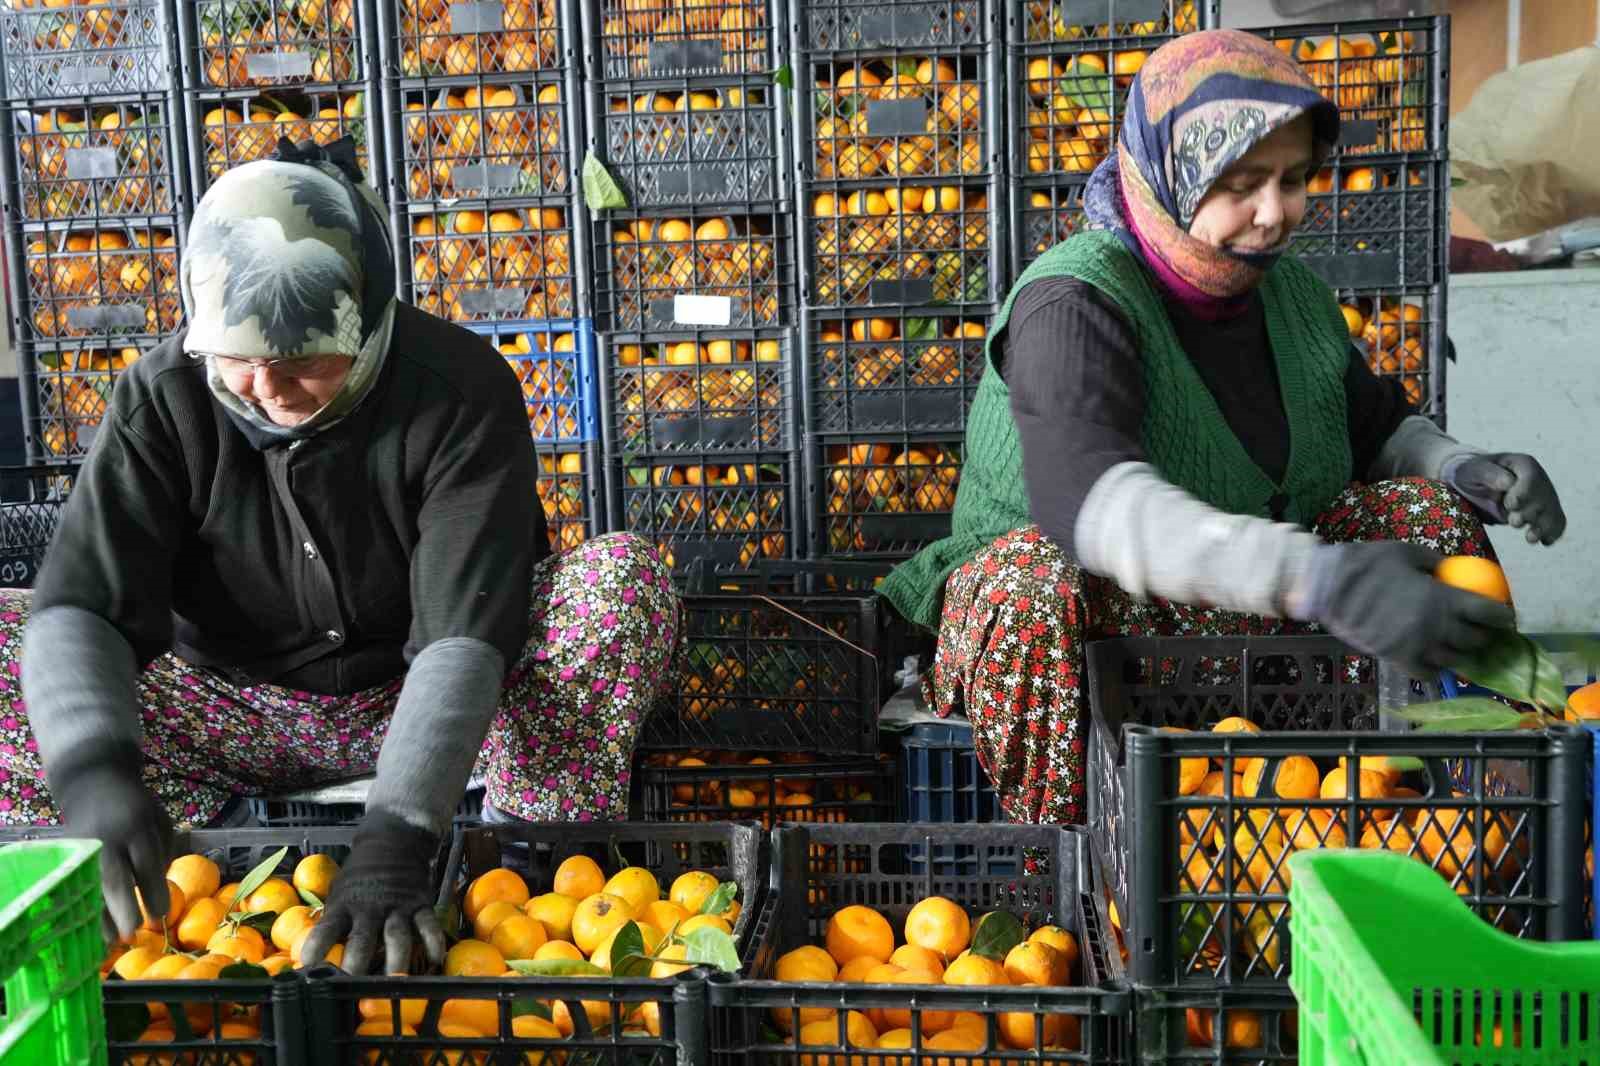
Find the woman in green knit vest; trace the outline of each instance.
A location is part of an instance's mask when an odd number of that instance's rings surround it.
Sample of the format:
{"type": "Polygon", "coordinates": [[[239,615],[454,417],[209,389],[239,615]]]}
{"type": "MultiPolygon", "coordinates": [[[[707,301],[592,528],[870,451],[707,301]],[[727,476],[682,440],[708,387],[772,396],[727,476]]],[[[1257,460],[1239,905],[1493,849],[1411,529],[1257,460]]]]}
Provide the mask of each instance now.
{"type": "MultiPolygon", "coordinates": [[[[1560,503],[1543,469],[1529,455],[1485,453],[1452,440],[1414,410],[1402,378],[1375,376],[1332,292],[1305,266],[1280,254],[1307,209],[1307,183],[1338,142],[1339,114],[1288,56],[1259,38],[1232,30],[1184,36],[1153,53],[1132,85],[1116,149],[1092,177],[1084,197],[1090,229],[1047,251],[1015,283],[987,339],[988,366],[970,414],[952,534],[896,569],[882,589],[901,615],[940,634],[926,695],[938,714],[964,712],[973,723],[978,755],[1012,820],[1072,823],[1084,821],[1085,642],[1119,635],[1202,635],[1330,632],[1360,650],[1423,673],[1456,663],[1513,621],[1509,606],[1434,581],[1431,572],[1444,554],[1492,556],[1484,521],[1523,527],[1530,542],[1554,543],[1566,526],[1560,503]]],[[[1375,362],[1413,372],[1421,309],[1401,304],[1374,309],[1375,362]]]]}

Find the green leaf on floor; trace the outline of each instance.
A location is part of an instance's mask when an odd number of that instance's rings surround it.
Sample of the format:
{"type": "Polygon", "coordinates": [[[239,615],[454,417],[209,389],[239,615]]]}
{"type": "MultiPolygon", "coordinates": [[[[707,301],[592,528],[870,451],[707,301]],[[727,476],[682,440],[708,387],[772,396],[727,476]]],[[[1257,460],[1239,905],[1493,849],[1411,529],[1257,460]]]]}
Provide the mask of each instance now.
{"type": "Polygon", "coordinates": [[[982,916],[972,931],[972,954],[1002,962],[1010,950],[1025,939],[1025,932],[1021,923],[1015,916],[1006,911],[992,911],[982,916]]]}
{"type": "Polygon", "coordinates": [[[629,205],[623,191],[601,161],[593,155],[586,155],[581,168],[581,182],[584,202],[591,212],[610,209],[622,209],[629,205]]]}

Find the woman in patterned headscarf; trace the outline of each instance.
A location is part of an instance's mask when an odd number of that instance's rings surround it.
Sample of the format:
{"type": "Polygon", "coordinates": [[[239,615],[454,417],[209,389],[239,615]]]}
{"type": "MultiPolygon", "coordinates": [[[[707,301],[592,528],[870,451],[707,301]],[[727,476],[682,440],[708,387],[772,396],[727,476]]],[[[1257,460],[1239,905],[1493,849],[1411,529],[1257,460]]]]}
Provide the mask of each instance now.
{"type": "Polygon", "coordinates": [[[535,458],[520,383],[501,355],[474,334],[397,302],[384,211],[346,150],[281,145],[279,159],[248,164],[221,176],[199,204],[184,252],[183,290],[188,326],[122,375],[31,598],[12,597],[0,617],[0,649],[15,676],[19,651],[25,706],[13,685],[0,691],[0,818],[12,824],[57,822],[100,839],[109,916],[124,936],[138,923],[133,884],[156,913],[164,912],[166,824],[213,822],[234,797],[308,786],[377,769],[354,848],[304,955],[313,960],[347,934],[346,967],[361,972],[382,947],[388,971],[405,967],[414,930],[436,956],[443,946],[428,890],[428,863],[476,764],[492,813],[534,820],[625,816],[632,745],[673,648],[679,608],[655,549],[631,535],[612,535],[552,557],[536,489],[535,458]]]}
{"type": "Polygon", "coordinates": [[[940,633],[927,696],[941,715],[962,709],[973,720],[978,754],[1012,819],[1071,823],[1084,821],[1085,641],[1110,636],[1304,632],[1318,624],[1361,650],[1421,671],[1452,664],[1511,621],[1510,608],[1436,583],[1430,575],[1441,554],[1492,554],[1480,519],[1507,521],[1548,545],[1566,525],[1557,496],[1539,465],[1527,455],[1488,455],[1453,441],[1411,408],[1398,380],[1377,378],[1353,346],[1333,294],[1306,266],[1283,254],[1307,207],[1307,183],[1338,142],[1339,116],[1290,58],[1259,38],[1237,31],[1206,31],[1175,40],[1154,53],[1133,82],[1115,153],[1092,175],[1085,197],[1091,229],[1049,250],[1017,280],[987,338],[989,365],[971,411],[952,534],[892,573],[883,591],[903,615],[940,633]]]}

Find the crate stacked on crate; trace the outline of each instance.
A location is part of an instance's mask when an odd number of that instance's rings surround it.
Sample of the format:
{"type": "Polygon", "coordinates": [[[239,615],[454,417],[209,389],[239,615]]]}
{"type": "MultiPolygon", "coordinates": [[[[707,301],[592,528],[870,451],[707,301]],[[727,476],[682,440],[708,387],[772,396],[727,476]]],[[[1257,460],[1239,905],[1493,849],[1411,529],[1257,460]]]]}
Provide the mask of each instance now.
{"type": "Polygon", "coordinates": [[[347,136],[355,142],[358,163],[373,188],[384,189],[385,160],[381,144],[375,14],[370,0],[319,0],[313,4],[291,0],[198,0],[178,5],[183,62],[183,85],[192,186],[198,199],[209,185],[234,166],[270,157],[282,140],[326,144],[347,136]]]}
{"type": "Polygon", "coordinates": [[[794,304],[789,150],[790,94],[781,77],[786,6],[774,0],[669,0],[644,6],[625,0],[585,0],[583,12],[586,41],[587,166],[609,174],[619,197],[595,204],[593,279],[600,347],[608,503],[614,527],[650,537],[679,575],[698,558],[722,573],[749,570],[761,559],[790,559],[798,550],[794,304]]]}
{"type": "Polygon", "coordinates": [[[135,2],[116,5],[60,3],[34,9],[14,4],[0,14],[5,70],[3,161],[12,336],[18,343],[24,425],[30,460],[72,459],[86,454],[108,405],[115,376],[180,324],[177,250],[188,208],[179,98],[169,88],[177,60],[167,4],[135,2]]]}
{"type": "Polygon", "coordinates": [[[1088,648],[1091,707],[1089,823],[1106,868],[1116,924],[1137,991],[1141,1054],[1178,1061],[1295,1062],[1298,1019],[1286,982],[1292,972],[1287,859],[1296,852],[1348,846],[1392,851],[1428,866],[1488,923],[1519,938],[1565,939],[1584,935],[1581,865],[1587,735],[1571,727],[1489,734],[1379,732],[1374,664],[1326,637],[1140,638],[1098,642],[1088,648]]]}
{"type": "Polygon", "coordinates": [[[1011,244],[1009,266],[1012,279],[1048,248],[1083,228],[1082,196],[1089,174],[1113,150],[1124,112],[1128,88],[1150,53],[1174,37],[1216,24],[1216,0],[1101,0],[1097,3],[1058,3],[1051,0],[1007,0],[1006,84],[1009,97],[1007,132],[1010,175],[1011,244]]]}
{"type": "Polygon", "coordinates": [[[0,588],[31,588],[54,534],[63,507],[77,473],[77,467],[69,464],[38,464],[24,467],[0,467],[0,588]]]}
{"type": "Polygon", "coordinates": [[[874,5],[827,0],[798,3],[792,32],[796,62],[796,158],[799,186],[803,295],[804,405],[808,554],[820,558],[899,559],[948,532],[966,417],[985,363],[983,341],[1003,284],[1000,16],[996,4],[983,0],[874,5]]]}

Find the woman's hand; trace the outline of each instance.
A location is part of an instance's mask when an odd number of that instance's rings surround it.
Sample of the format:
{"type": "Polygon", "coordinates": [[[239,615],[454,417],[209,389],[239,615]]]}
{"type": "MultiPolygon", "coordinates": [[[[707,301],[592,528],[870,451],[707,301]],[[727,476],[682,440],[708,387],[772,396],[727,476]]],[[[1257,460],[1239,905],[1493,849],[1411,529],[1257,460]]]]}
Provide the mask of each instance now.
{"type": "Polygon", "coordinates": [[[369,811],[355,836],[352,851],[326,902],[325,912],[302,947],[302,965],[310,966],[320,962],[336,942],[346,943],[340,967],[353,975],[365,975],[374,961],[381,935],[385,973],[407,973],[414,944],[419,935],[429,960],[436,966],[442,965],[445,953],[445,938],[429,894],[429,865],[439,845],[435,836],[383,811],[369,811]]]}
{"type": "Polygon", "coordinates": [[[107,941],[131,938],[143,919],[135,888],[152,916],[166,915],[170,903],[166,878],[172,827],[166,813],[139,778],[138,772],[114,763],[89,766],[74,773],[54,774],[53,788],[71,834],[99,840],[104,907],[101,924],[107,941]]]}
{"type": "Polygon", "coordinates": [[[1461,457],[1446,464],[1441,478],[1470,502],[1497,520],[1518,528],[1525,528],[1527,542],[1551,545],[1564,533],[1566,519],[1556,491],[1544,469],[1531,455],[1512,453],[1496,453],[1461,457]]]}

